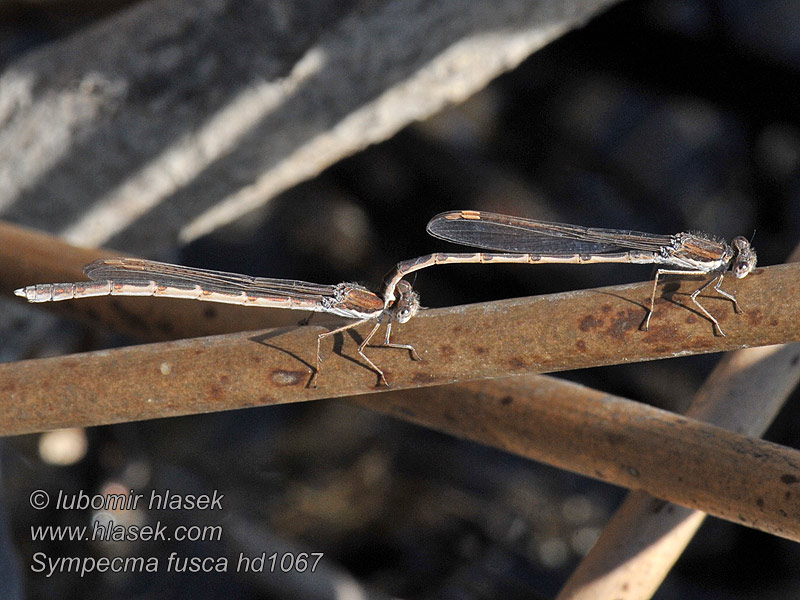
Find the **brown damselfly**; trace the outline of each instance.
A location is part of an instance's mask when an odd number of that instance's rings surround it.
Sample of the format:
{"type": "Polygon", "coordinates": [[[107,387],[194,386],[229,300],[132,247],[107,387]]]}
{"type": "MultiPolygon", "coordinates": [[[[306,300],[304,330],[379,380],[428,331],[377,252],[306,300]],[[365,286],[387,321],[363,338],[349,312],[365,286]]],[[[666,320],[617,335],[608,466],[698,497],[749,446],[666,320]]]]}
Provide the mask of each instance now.
{"type": "Polygon", "coordinates": [[[742,311],[733,295],[719,288],[729,267],[737,279],[747,276],[756,266],[756,254],[747,239],[740,236],[734,238],[730,244],[700,232],[659,235],[627,230],[596,228],[540,221],[479,211],[466,210],[448,212],[437,215],[428,223],[427,230],[432,236],[451,242],[499,252],[495,253],[435,253],[400,263],[386,280],[383,296],[387,307],[395,299],[395,288],[406,274],[435,265],[466,263],[578,264],[625,263],[658,265],[643,329],[647,330],[653,311],[659,277],[663,275],[710,276],[708,280],[690,295],[692,301],[711,322],[720,335],[725,335],[718,321],[699,302],[698,295],[710,285],[722,296],[732,301],[736,312],[742,311]]]}
{"type": "Polygon", "coordinates": [[[419,308],[419,298],[407,282],[397,282],[398,298],[389,303],[365,287],[352,283],[328,285],[292,280],[255,277],[227,272],[195,268],[133,258],[115,258],[94,261],[84,267],[84,272],[91,281],[32,285],[15,290],[15,294],[25,298],[30,302],[43,302],[111,295],[126,296],[149,296],[192,299],[222,303],[322,312],[349,318],[356,321],[318,335],[315,370],[308,385],[313,387],[321,369],[321,342],[326,337],[343,332],[369,321],[376,321],[374,326],[358,347],[358,353],[379,376],[379,384],[388,385],[384,372],[363,352],[383,321],[387,322],[383,346],[409,350],[414,360],[421,360],[412,345],[392,343],[390,339],[392,322],[405,323],[415,315],[419,308]]]}

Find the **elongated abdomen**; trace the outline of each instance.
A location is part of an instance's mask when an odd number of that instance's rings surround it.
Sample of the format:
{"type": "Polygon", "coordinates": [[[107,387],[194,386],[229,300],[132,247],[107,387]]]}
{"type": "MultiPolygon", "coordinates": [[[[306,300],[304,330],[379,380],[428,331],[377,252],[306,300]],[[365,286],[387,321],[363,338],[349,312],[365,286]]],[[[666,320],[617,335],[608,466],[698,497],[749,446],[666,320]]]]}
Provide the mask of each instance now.
{"type": "Polygon", "coordinates": [[[112,285],[110,281],[104,282],[68,283],[44,284],[38,284],[29,286],[15,290],[15,295],[26,298],[28,302],[33,302],[37,303],[42,302],[67,300],[77,298],[103,296],[112,294],[112,285]]]}

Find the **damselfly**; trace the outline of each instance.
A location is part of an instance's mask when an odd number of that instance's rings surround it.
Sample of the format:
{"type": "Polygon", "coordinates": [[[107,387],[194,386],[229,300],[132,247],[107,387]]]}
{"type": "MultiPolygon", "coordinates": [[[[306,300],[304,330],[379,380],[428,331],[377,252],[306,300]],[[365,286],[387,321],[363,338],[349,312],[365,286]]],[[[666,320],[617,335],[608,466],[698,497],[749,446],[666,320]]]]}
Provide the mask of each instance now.
{"type": "Polygon", "coordinates": [[[358,347],[358,353],[379,376],[379,384],[388,385],[384,372],[363,352],[383,321],[387,321],[383,346],[409,350],[413,360],[421,360],[412,345],[392,343],[390,339],[392,322],[405,323],[419,311],[419,298],[406,281],[396,282],[398,298],[386,303],[380,296],[361,286],[353,283],[326,285],[290,280],[255,277],[233,273],[194,268],[132,258],[99,259],[85,266],[84,273],[92,280],[85,282],[42,284],[16,289],[15,294],[33,302],[47,302],[108,295],[184,298],[223,303],[279,308],[328,313],[357,320],[346,325],[318,335],[315,370],[309,383],[312,388],[321,369],[321,342],[326,337],[343,332],[369,321],[375,320],[374,326],[358,347]]]}
{"type": "Polygon", "coordinates": [[[451,242],[501,252],[501,254],[477,253],[435,253],[400,263],[386,280],[383,296],[388,308],[394,299],[396,288],[406,274],[434,265],[465,263],[558,263],[572,264],[625,263],[664,265],[658,267],[643,328],[647,331],[653,310],[659,277],[663,275],[710,276],[708,280],[690,295],[692,301],[711,322],[720,335],[725,335],[716,319],[699,302],[698,295],[710,285],[722,296],[732,301],[735,312],[743,312],[733,295],[719,288],[729,267],[737,279],[747,276],[756,266],[756,254],[746,237],[734,237],[731,244],[703,233],[680,233],[673,235],[659,235],[626,230],[591,228],[468,210],[448,212],[437,215],[428,223],[427,230],[432,236],[451,242]]]}

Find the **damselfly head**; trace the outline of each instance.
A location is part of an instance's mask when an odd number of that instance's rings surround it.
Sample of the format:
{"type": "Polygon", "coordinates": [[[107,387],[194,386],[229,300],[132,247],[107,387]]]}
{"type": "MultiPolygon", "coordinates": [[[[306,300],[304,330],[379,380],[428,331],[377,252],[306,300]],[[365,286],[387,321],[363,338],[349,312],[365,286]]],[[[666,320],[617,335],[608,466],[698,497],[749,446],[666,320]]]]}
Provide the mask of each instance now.
{"type": "Polygon", "coordinates": [[[417,293],[413,291],[411,284],[404,280],[400,280],[397,285],[397,289],[398,297],[391,309],[394,317],[400,323],[404,323],[408,321],[417,314],[420,306],[419,297],[417,293]]]}
{"type": "Polygon", "coordinates": [[[741,236],[737,236],[732,241],[732,245],[737,251],[732,267],[732,272],[736,278],[742,278],[746,276],[756,267],[757,259],[755,250],[751,246],[749,241],[745,238],[741,236]]]}

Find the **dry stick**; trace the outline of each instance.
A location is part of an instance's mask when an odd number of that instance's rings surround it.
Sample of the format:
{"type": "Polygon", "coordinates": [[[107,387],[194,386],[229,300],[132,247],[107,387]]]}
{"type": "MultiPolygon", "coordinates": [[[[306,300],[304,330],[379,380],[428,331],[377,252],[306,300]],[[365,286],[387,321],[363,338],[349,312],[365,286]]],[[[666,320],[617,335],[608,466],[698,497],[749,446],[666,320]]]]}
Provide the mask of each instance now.
{"type": "MultiPolygon", "coordinates": [[[[567,582],[558,597],[563,600],[605,598],[636,599],[651,598],[698,529],[706,515],[700,511],[665,503],[645,492],[633,491],[626,499],[607,525],[598,541],[567,582]]],[[[685,415],[728,429],[757,437],[763,434],[800,380],[800,344],[793,344],[755,348],[729,353],[724,357],[698,392],[685,415]]],[[[797,505],[800,483],[787,472],[779,477],[785,488],[785,505],[797,505]]],[[[765,500],[756,482],[743,480],[743,485],[755,490],[761,501],[765,500]]],[[[800,245],[787,260],[793,262],[800,260],[800,245]]]]}

